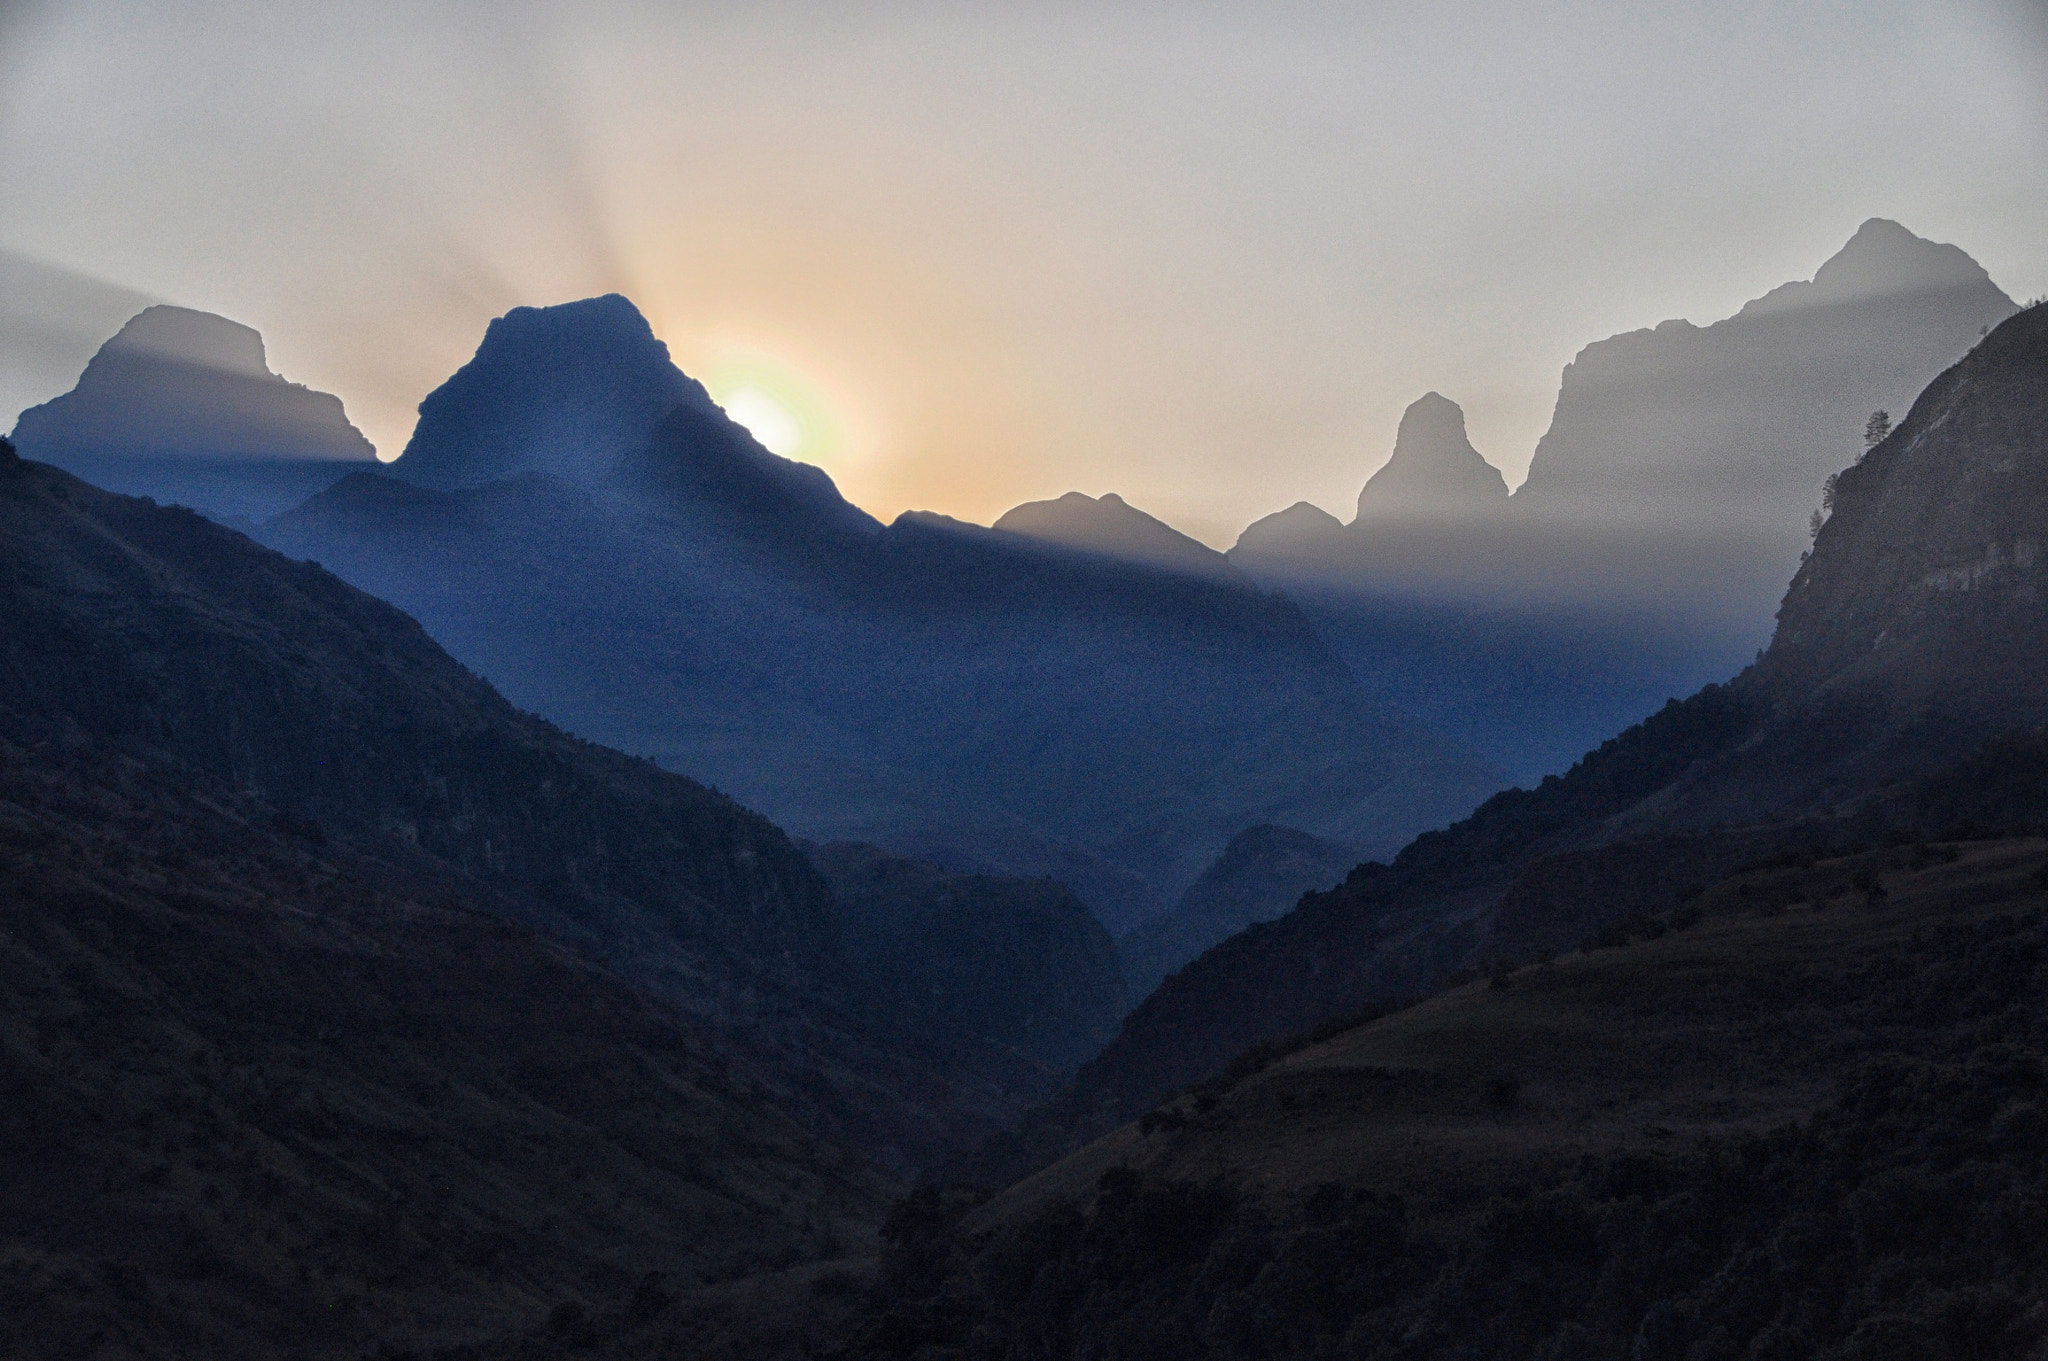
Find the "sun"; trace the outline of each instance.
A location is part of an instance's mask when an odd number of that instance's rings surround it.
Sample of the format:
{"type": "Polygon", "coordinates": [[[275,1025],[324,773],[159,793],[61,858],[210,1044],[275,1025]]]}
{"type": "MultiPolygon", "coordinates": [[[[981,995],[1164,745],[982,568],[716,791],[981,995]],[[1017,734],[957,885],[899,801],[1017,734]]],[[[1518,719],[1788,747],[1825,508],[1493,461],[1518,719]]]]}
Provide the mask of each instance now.
{"type": "Polygon", "coordinates": [[[746,429],[766,450],[786,458],[796,458],[805,451],[805,431],[800,418],[767,393],[756,387],[748,386],[734,389],[718,396],[717,400],[728,416],[746,429]]]}
{"type": "Polygon", "coordinates": [[[708,392],[730,418],[747,429],[764,448],[779,456],[822,465],[831,463],[843,451],[840,424],[814,384],[794,366],[765,351],[749,347],[721,347],[710,361],[704,380],[708,392]]]}

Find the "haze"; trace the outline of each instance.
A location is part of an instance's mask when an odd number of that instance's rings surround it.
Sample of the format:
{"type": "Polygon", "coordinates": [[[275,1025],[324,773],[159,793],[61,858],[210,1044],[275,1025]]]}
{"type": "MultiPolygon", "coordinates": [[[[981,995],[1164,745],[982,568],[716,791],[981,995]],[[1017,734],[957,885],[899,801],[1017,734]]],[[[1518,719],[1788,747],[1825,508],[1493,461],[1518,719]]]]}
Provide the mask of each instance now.
{"type": "Polygon", "coordinates": [[[2048,31],[2037,6],[1903,3],[1780,7],[1577,5],[1225,6],[640,6],[616,3],[553,7],[41,4],[0,10],[0,279],[6,283],[0,420],[67,387],[95,346],[151,298],[216,311],[262,329],[277,371],[338,395],[386,458],[403,448],[419,399],[470,356],[490,316],[615,289],[639,303],[687,371],[780,399],[817,434],[809,457],[873,514],[925,507],[986,523],[1020,500],[1111,490],[1215,544],[1253,518],[1305,498],[1343,515],[1390,448],[1401,409],[1431,388],[1463,404],[1475,446],[1518,483],[1549,417],[1560,369],[1588,341],[1678,315],[1706,323],[1816,266],[1873,214],[1968,249],[2015,298],[2048,294],[2048,31]]]}

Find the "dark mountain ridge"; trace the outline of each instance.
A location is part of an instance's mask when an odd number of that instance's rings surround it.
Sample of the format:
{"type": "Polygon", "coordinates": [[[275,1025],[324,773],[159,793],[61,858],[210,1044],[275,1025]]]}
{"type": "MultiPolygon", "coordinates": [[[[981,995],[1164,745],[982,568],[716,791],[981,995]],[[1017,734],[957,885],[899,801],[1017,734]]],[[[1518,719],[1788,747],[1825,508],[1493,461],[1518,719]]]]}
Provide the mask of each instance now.
{"type": "Polygon", "coordinates": [[[791,1113],[822,1135],[901,1172],[1003,1118],[1050,1081],[1050,1071],[998,1043],[875,1005],[859,985],[838,939],[829,885],[777,827],[726,797],[641,760],[582,741],[517,710],[433,643],[414,620],[308,563],[291,561],[195,514],[101,492],[53,468],[8,457],[0,471],[0,692],[10,720],[60,742],[73,732],[220,797],[256,799],[308,836],[398,876],[412,895],[448,895],[589,951],[751,1060],[791,1113]]]}
{"type": "Polygon", "coordinates": [[[1014,1048],[1063,1078],[1100,1049],[1127,1008],[1116,946],[1089,910],[1066,887],[1050,880],[1024,880],[960,874],[858,843],[836,843],[807,851],[833,886],[837,924],[848,955],[872,987],[912,1013],[945,1020],[960,1029],[1014,1048]]]}
{"type": "Polygon", "coordinates": [[[1137,928],[1119,941],[1134,1002],[1149,995],[1167,975],[1248,926],[1286,914],[1307,891],[1339,883],[1357,860],[1355,849],[1289,828],[1262,824],[1239,833],[1185,893],[1172,911],[1137,928]]]}
{"type": "Polygon", "coordinates": [[[359,854],[283,809],[12,709],[0,711],[0,1310],[10,1355],[258,1358],[456,1346],[534,1326],[565,1309],[647,1307],[674,1289],[856,1247],[870,1238],[893,1181],[816,1128],[816,1100],[790,1099],[788,1066],[503,916],[481,912],[446,878],[424,878],[359,854]]]}
{"type": "Polygon", "coordinates": [[[1080,492],[1071,492],[1052,500],[1019,504],[994,521],[992,528],[1078,549],[1132,560],[1168,570],[1204,575],[1237,576],[1225,556],[1129,504],[1114,492],[1093,499],[1080,492]]]}

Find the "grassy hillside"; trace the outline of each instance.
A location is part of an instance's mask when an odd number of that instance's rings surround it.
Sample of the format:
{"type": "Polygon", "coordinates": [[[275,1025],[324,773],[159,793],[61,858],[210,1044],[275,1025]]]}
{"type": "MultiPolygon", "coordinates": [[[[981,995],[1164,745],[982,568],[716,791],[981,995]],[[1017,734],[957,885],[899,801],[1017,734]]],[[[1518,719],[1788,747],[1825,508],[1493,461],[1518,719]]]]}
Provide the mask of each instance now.
{"type": "Polygon", "coordinates": [[[474,1341],[576,1311],[664,1299],[667,1291],[823,1255],[869,1240],[891,1187],[856,1158],[805,1129],[806,1105],[777,1095],[772,1055],[751,1054],[530,930],[472,910],[434,883],[391,873],[252,798],[203,793],[75,736],[27,745],[0,738],[0,1355],[16,1356],[235,1357],[359,1355],[372,1348],[474,1341]]]}
{"type": "Polygon", "coordinates": [[[1758,868],[1719,883],[1668,920],[1642,919],[1597,947],[1480,980],[1191,1091],[988,1202],[930,1192],[900,1208],[856,1356],[905,1355],[930,1344],[974,1355],[1641,1357],[2029,1355],[2044,1333],[2041,1261],[2032,1229],[2048,1189],[2040,1100],[2048,1090],[2048,844],[2034,839],[1904,846],[1758,868]]]}

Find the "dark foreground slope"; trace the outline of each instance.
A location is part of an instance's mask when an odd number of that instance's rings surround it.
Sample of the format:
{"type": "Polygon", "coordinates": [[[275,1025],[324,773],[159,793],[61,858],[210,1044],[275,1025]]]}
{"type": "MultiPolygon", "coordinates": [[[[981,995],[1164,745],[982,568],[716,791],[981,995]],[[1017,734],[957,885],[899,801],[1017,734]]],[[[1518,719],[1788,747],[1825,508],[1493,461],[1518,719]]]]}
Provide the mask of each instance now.
{"type": "MultiPolygon", "coordinates": [[[[1681,895],[1772,849],[1853,841],[1889,827],[1925,830],[1997,783],[1954,779],[1957,770],[2027,768],[2026,744],[1985,745],[2048,723],[2048,567],[2032,545],[2048,510],[2048,307],[2014,316],[1928,389],[1896,432],[1839,480],[1835,513],[1789,591],[1771,651],[1735,681],[1672,704],[1533,790],[1501,793],[1456,827],[1422,836],[1388,864],[1360,865],[1335,892],[1308,895],[1293,914],[1233,937],[1175,976],[1128,1018],[1122,1033],[993,1170],[1015,1170],[1146,1109],[1166,1094],[1217,1071],[1237,1052],[1362,1009],[1433,991],[1459,969],[1566,947],[1627,914],[1666,911],[1681,895]]],[[[2017,797],[2005,814],[2029,819],[2048,814],[2017,797]]]]}
{"type": "Polygon", "coordinates": [[[411,619],[309,564],[290,561],[198,516],[100,492],[52,468],[9,458],[0,462],[0,704],[9,718],[61,739],[77,733],[203,791],[256,798],[309,835],[604,958],[616,972],[694,1014],[767,1073],[811,1126],[901,1170],[1001,1119],[1048,1080],[1047,1071],[976,1037],[870,1007],[839,948],[827,883],[776,827],[721,795],[645,762],[577,740],[514,708],[439,649],[411,619]]]}
{"type": "Polygon", "coordinates": [[[1956,845],[1911,846],[1753,872],[1720,885],[1647,941],[1568,956],[1454,991],[1180,1100],[978,1208],[974,1196],[921,1192],[892,1216],[881,1274],[846,1356],[1472,1357],[1698,1361],[1758,1357],[2031,1358],[2048,1335],[2048,1275],[2036,1229],[2048,1182],[2048,901],[2041,839],[1956,845]]]}
{"type": "Polygon", "coordinates": [[[808,838],[865,841],[966,871],[1052,877],[1067,883],[1117,932],[1165,908],[1244,826],[1273,821],[1385,851],[1463,812],[1498,782],[1480,762],[1373,702],[1290,602],[1254,587],[1205,549],[1197,572],[910,513],[885,529],[845,501],[822,471],[767,454],[681,374],[630,302],[613,297],[513,313],[493,323],[473,361],[428,399],[409,451],[383,474],[352,477],[265,528],[266,539],[406,608],[452,651],[520,704],[590,736],[714,783],[808,838]]]}
{"type": "Polygon", "coordinates": [[[737,1053],[706,1025],[521,926],[475,911],[441,885],[394,873],[259,799],[144,765],[77,732],[10,713],[0,720],[0,1351],[15,1357],[343,1356],[458,1343],[528,1327],[565,1308],[628,1308],[633,1300],[866,1242],[890,1187],[860,1159],[812,1134],[758,1054],[737,1053]]]}

